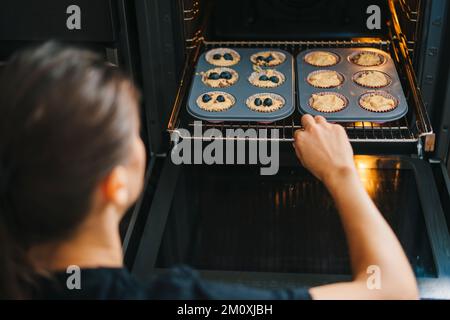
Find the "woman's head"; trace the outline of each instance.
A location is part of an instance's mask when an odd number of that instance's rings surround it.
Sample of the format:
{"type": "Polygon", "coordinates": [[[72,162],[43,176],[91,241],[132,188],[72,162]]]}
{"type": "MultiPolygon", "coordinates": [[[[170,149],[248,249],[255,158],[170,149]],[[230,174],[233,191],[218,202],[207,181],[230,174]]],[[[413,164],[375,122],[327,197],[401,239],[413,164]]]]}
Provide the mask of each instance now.
{"type": "MultiPolygon", "coordinates": [[[[138,103],[138,92],[126,76],[115,67],[107,65],[102,58],[91,52],[70,48],[64,48],[52,42],[34,49],[25,51],[17,55],[2,69],[0,80],[0,241],[9,244],[5,249],[11,252],[1,263],[0,268],[16,265],[18,272],[12,275],[19,281],[25,281],[19,271],[25,255],[21,254],[36,245],[60,241],[70,236],[93,211],[108,207],[115,208],[120,215],[137,199],[142,187],[145,152],[139,136],[138,103]]],[[[0,277],[0,295],[11,294],[15,288],[2,288],[3,276],[12,276],[2,271],[0,277]]],[[[9,286],[14,287],[17,282],[12,281],[9,286]]]]}

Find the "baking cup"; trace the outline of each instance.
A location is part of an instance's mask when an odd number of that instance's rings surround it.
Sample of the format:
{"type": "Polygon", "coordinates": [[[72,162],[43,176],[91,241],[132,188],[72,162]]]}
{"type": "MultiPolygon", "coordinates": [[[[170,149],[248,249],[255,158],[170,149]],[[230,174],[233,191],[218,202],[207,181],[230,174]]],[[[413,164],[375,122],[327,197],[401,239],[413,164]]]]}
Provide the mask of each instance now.
{"type": "Polygon", "coordinates": [[[253,64],[262,67],[273,67],[278,66],[282,64],[286,61],[286,56],[284,53],[277,51],[262,51],[252,55],[250,59],[253,64]],[[280,61],[279,63],[275,64],[259,64],[257,58],[259,56],[263,56],[268,54],[272,54],[273,56],[277,56],[280,61]]]}
{"type": "Polygon", "coordinates": [[[239,63],[241,59],[241,58],[238,52],[232,49],[226,48],[218,48],[210,50],[206,53],[205,58],[208,63],[216,66],[223,67],[227,67],[235,65],[239,63]],[[235,59],[229,61],[227,60],[222,59],[218,60],[214,60],[213,57],[215,54],[219,54],[223,55],[227,53],[230,53],[234,58],[235,59]]]}
{"type": "Polygon", "coordinates": [[[340,61],[341,59],[339,55],[335,53],[329,51],[325,51],[317,50],[318,51],[313,51],[309,53],[304,56],[304,62],[310,65],[317,67],[329,67],[337,65],[340,61]],[[329,54],[335,57],[336,58],[336,62],[332,64],[321,65],[319,64],[315,64],[308,61],[308,57],[318,53],[324,53],[329,54]]]}
{"type": "Polygon", "coordinates": [[[234,70],[229,68],[224,67],[221,67],[217,68],[211,69],[202,74],[202,82],[207,86],[213,88],[225,88],[230,87],[236,84],[236,83],[239,79],[239,77],[238,73],[234,70]],[[225,81],[217,81],[217,85],[212,85],[212,84],[208,82],[208,78],[209,74],[215,72],[219,74],[222,72],[226,72],[224,71],[232,73],[232,79],[228,80],[229,81],[234,81],[230,84],[226,82],[225,79],[220,79],[223,80],[225,81]],[[226,85],[221,85],[221,84],[225,84],[226,85]]]}
{"type": "Polygon", "coordinates": [[[313,87],[321,89],[326,89],[335,88],[341,86],[345,81],[345,77],[340,73],[336,71],[330,70],[317,70],[319,71],[314,71],[309,74],[306,80],[307,83],[313,87]],[[338,75],[339,80],[340,78],[340,82],[338,85],[332,86],[318,86],[311,83],[310,78],[311,77],[317,74],[323,73],[325,72],[332,72],[338,75]]]}
{"type": "Polygon", "coordinates": [[[376,113],[384,113],[389,112],[397,108],[399,104],[399,100],[393,96],[393,95],[385,91],[372,91],[364,94],[359,98],[358,103],[359,101],[359,106],[365,110],[376,113]],[[362,104],[362,100],[367,97],[372,96],[376,96],[374,95],[379,95],[384,97],[388,99],[392,99],[395,103],[395,106],[389,109],[383,110],[375,110],[368,108],[364,107],[362,104]]]}
{"type": "Polygon", "coordinates": [[[352,78],[353,82],[359,86],[366,88],[377,89],[386,87],[392,84],[392,78],[386,73],[380,71],[374,70],[362,70],[364,71],[360,71],[354,74],[352,78]],[[386,78],[388,83],[384,85],[376,86],[371,86],[362,84],[357,82],[357,80],[359,77],[359,76],[369,72],[375,72],[383,74],[386,78]]]}
{"type": "Polygon", "coordinates": [[[332,95],[336,96],[344,101],[344,106],[338,109],[330,111],[326,110],[319,110],[312,106],[312,94],[309,100],[309,106],[313,109],[320,112],[325,113],[333,113],[341,111],[345,109],[348,105],[348,100],[344,95],[334,92],[318,92],[320,93],[315,93],[315,95],[323,96],[328,95],[332,95]]]}
{"type": "Polygon", "coordinates": [[[357,51],[353,53],[348,57],[349,62],[354,63],[352,64],[357,65],[363,67],[377,67],[382,65],[386,63],[387,60],[385,56],[377,52],[369,51],[357,51]],[[377,56],[381,58],[381,62],[379,64],[367,65],[360,64],[355,61],[358,55],[364,54],[362,53],[367,54],[377,56]]]}
{"type": "Polygon", "coordinates": [[[257,72],[253,72],[249,78],[248,80],[253,86],[261,88],[275,88],[279,87],[284,84],[286,78],[285,77],[281,72],[271,69],[267,69],[269,70],[265,70],[257,72]],[[270,70],[273,74],[273,76],[277,76],[280,80],[279,83],[274,83],[271,81],[262,81],[260,85],[259,85],[254,82],[258,81],[259,77],[263,75],[267,75],[270,70]]]}
{"type": "Polygon", "coordinates": [[[261,93],[250,96],[246,101],[246,104],[249,109],[258,112],[264,113],[268,113],[276,111],[284,107],[285,105],[285,99],[281,96],[276,94],[270,93],[261,93]],[[251,102],[255,100],[256,98],[260,98],[262,97],[268,97],[272,99],[273,100],[281,101],[282,105],[279,107],[272,106],[270,107],[265,106],[253,107],[251,106],[251,102]]]}
{"type": "Polygon", "coordinates": [[[222,112],[230,109],[235,105],[236,101],[235,97],[228,93],[219,91],[211,91],[213,92],[208,92],[204,93],[197,98],[197,106],[201,109],[210,112],[222,112]],[[205,94],[214,95],[223,95],[226,99],[230,99],[232,103],[231,106],[227,107],[214,107],[209,108],[202,106],[202,98],[205,94]]]}

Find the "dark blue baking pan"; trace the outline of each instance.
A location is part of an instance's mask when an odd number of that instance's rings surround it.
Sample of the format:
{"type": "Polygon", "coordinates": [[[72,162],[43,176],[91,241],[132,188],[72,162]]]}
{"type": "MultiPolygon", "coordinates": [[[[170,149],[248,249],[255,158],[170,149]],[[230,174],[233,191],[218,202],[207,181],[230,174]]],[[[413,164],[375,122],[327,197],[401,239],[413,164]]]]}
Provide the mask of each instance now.
{"type": "Polygon", "coordinates": [[[295,110],[295,95],[294,90],[295,86],[294,59],[292,55],[288,52],[283,50],[268,48],[255,48],[249,49],[231,48],[240,54],[240,62],[234,66],[228,67],[239,73],[239,80],[233,86],[226,88],[210,88],[202,82],[202,73],[217,67],[205,61],[206,51],[201,55],[199,59],[190,92],[188,103],[188,112],[193,116],[199,119],[213,122],[234,121],[257,122],[268,123],[280,120],[289,117],[295,110]],[[250,59],[253,54],[265,51],[275,51],[283,53],[286,57],[285,63],[272,68],[282,73],[285,77],[285,82],[280,86],[276,88],[260,88],[252,85],[248,79],[255,70],[255,67],[250,59]],[[215,91],[221,91],[231,94],[236,100],[236,104],[231,108],[222,112],[211,112],[201,109],[197,104],[198,97],[206,93],[215,91]],[[259,93],[268,93],[277,94],[283,97],[285,101],[285,105],[280,109],[274,112],[268,113],[263,113],[254,111],[248,108],[245,101],[251,96],[259,93]]]}
{"type": "Polygon", "coordinates": [[[370,48],[321,48],[303,51],[297,57],[298,87],[299,111],[303,114],[320,115],[324,116],[327,120],[335,122],[356,122],[363,121],[379,123],[394,121],[403,117],[408,113],[408,104],[394,63],[389,54],[381,50],[370,48]],[[348,101],[347,107],[341,111],[330,113],[320,112],[312,108],[309,102],[312,94],[322,92],[335,92],[346,97],[348,101]],[[372,112],[362,108],[359,103],[360,97],[366,93],[375,91],[384,91],[391,95],[396,99],[398,104],[396,108],[391,111],[385,112],[372,112]],[[344,81],[342,85],[336,88],[324,89],[314,87],[307,82],[307,78],[310,73],[319,70],[331,70],[336,71],[344,76],[344,81]],[[371,70],[380,71],[388,75],[391,79],[390,85],[382,88],[366,88],[359,85],[353,81],[353,77],[357,72],[371,70]],[[313,66],[305,62],[305,55],[315,51],[324,51],[333,53],[339,57],[339,61],[336,65],[328,67],[319,67],[313,66]],[[355,54],[364,51],[368,51],[378,53],[384,57],[384,63],[378,66],[365,67],[357,65],[350,61],[350,57],[355,54]]]}

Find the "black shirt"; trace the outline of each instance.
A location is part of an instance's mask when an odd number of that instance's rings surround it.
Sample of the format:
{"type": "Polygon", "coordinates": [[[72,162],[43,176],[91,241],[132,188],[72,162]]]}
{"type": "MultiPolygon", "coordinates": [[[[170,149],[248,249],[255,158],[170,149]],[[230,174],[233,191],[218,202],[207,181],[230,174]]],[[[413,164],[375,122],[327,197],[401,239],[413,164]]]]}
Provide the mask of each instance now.
{"type": "Polygon", "coordinates": [[[81,275],[80,279],[81,289],[68,290],[67,281],[71,274],[63,272],[54,274],[51,278],[42,278],[39,282],[39,293],[36,294],[36,298],[44,299],[59,300],[81,299],[86,300],[148,300],[205,300],[209,299],[220,300],[310,300],[311,297],[308,290],[302,288],[278,290],[263,290],[237,285],[230,285],[210,282],[201,279],[196,271],[186,267],[180,267],[171,270],[167,275],[160,276],[146,284],[139,283],[126,269],[111,269],[105,268],[81,270],[81,275]]]}

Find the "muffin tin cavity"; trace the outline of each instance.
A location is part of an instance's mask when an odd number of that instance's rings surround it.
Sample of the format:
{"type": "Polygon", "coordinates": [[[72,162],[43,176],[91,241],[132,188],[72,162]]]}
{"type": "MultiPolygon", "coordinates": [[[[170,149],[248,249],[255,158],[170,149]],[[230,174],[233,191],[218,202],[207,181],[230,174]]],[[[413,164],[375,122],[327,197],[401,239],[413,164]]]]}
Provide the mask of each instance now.
{"type": "Polygon", "coordinates": [[[294,57],[284,50],[259,48],[250,49],[246,48],[219,48],[204,53],[199,57],[188,101],[188,113],[199,119],[213,122],[230,121],[243,121],[269,123],[289,117],[295,111],[294,70],[294,57]],[[203,99],[208,100],[207,105],[214,105],[205,94],[209,95],[213,100],[216,92],[211,86],[210,75],[219,83],[222,75],[225,83],[229,80],[229,74],[221,74],[231,68],[238,76],[234,77],[232,72],[228,71],[237,82],[225,87],[218,86],[220,94],[226,93],[233,97],[234,101],[233,106],[226,108],[217,108],[205,107],[203,99]],[[235,52],[240,58],[239,62],[230,68],[217,68],[209,62],[215,54],[221,54],[225,52],[235,52]],[[268,68],[261,67],[252,63],[252,57],[273,57],[279,65],[268,68]],[[258,98],[262,101],[256,100],[258,98]]]}
{"type": "Polygon", "coordinates": [[[198,107],[208,112],[222,112],[231,108],[235,105],[236,101],[234,97],[228,93],[219,91],[209,92],[205,93],[198,97],[196,102],[198,107]]]}
{"type": "Polygon", "coordinates": [[[256,94],[248,98],[246,102],[247,107],[254,111],[260,112],[264,113],[273,112],[280,109],[284,107],[285,101],[283,97],[279,95],[270,93],[259,93],[261,94],[256,94]]]}
{"type": "Polygon", "coordinates": [[[339,63],[340,61],[340,56],[330,51],[326,51],[314,50],[304,56],[304,60],[306,64],[317,67],[328,67],[333,66],[339,63]]]}
{"type": "Polygon", "coordinates": [[[375,113],[383,112],[387,112],[395,109],[398,105],[398,100],[392,95],[387,92],[383,91],[372,91],[374,92],[369,92],[362,95],[359,100],[359,103],[361,107],[371,112],[377,112],[375,113]]]}
{"type": "Polygon", "coordinates": [[[224,88],[229,87],[235,84],[239,80],[239,76],[237,72],[232,69],[228,68],[215,68],[209,70],[203,74],[202,79],[203,83],[209,87],[214,88],[224,88]]]}
{"type": "MultiPolygon", "coordinates": [[[[299,54],[297,58],[299,112],[303,114],[322,115],[332,122],[358,122],[363,121],[381,123],[398,120],[408,113],[408,105],[394,62],[388,53],[374,48],[321,48],[304,51],[299,54]],[[338,63],[332,66],[327,66],[325,71],[323,66],[316,66],[307,62],[308,57],[314,56],[314,52],[321,52],[321,56],[327,57],[323,53],[328,53],[338,56],[338,63]],[[323,107],[328,98],[316,104],[322,107],[312,107],[311,103],[324,94],[331,94],[346,99],[345,107],[335,112],[331,105],[323,107]],[[336,79],[312,82],[311,77],[327,71],[334,71],[341,75],[343,81],[340,85],[323,88],[320,84],[337,84],[336,79]],[[385,99],[375,98],[369,100],[361,100],[362,98],[373,97],[375,92],[385,99]],[[381,105],[376,112],[374,107],[377,103],[381,105]],[[386,100],[389,96],[393,100],[386,100]],[[361,105],[361,101],[366,107],[361,105]]],[[[332,63],[332,59],[325,58],[323,61],[332,63]]],[[[337,107],[339,102],[334,101],[337,107]]]]}
{"type": "Polygon", "coordinates": [[[274,67],[278,66],[282,64],[286,61],[286,56],[287,55],[282,52],[278,51],[263,51],[253,54],[250,58],[251,62],[255,65],[257,66],[264,67],[274,67]]]}
{"type": "Polygon", "coordinates": [[[384,72],[372,70],[366,70],[355,73],[352,79],[355,83],[363,87],[373,89],[377,88],[381,88],[389,86],[393,82],[390,76],[384,72]]]}
{"type": "Polygon", "coordinates": [[[348,60],[352,63],[358,66],[365,67],[374,67],[383,65],[386,61],[387,60],[385,56],[376,52],[371,51],[367,50],[362,50],[352,53],[348,58],[348,60]]]}
{"type": "Polygon", "coordinates": [[[213,49],[208,52],[207,53],[205,57],[209,64],[216,66],[222,67],[226,67],[233,66],[239,63],[241,59],[241,58],[238,52],[232,49],[226,48],[216,48],[218,49],[213,49]]]}
{"type": "Polygon", "coordinates": [[[310,107],[320,112],[329,113],[339,112],[347,107],[348,101],[346,97],[338,93],[332,92],[320,92],[311,95],[309,102],[310,107]]]}
{"type": "Polygon", "coordinates": [[[276,88],[284,84],[286,78],[285,77],[282,73],[273,69],[266,69],[268,70],[257,71],[252,73],[252,74],[249,78],[249,82],[253,85],[260,88],[276,88]]]}
{"type": "Polygon", "coordinates": [[[343,75],[338,72],[330,70],[321,70],[315,71],[310,73],[307,78],[307,82],[312,86],[317,88],[326,89],[338,87],[343,84],[345,80],[343,75]]]}

